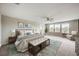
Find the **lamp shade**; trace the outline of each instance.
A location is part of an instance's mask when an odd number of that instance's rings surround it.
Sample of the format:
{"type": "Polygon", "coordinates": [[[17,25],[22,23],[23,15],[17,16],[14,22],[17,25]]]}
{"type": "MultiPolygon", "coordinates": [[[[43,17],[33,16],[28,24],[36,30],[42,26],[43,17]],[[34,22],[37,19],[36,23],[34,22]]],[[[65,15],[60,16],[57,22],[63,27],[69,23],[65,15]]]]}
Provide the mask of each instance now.
{"type": "Polygon", "coordinates": [[[15,29],[14,29],[12,30],[11,31],[11,36],[15,36],[15,29]]]}

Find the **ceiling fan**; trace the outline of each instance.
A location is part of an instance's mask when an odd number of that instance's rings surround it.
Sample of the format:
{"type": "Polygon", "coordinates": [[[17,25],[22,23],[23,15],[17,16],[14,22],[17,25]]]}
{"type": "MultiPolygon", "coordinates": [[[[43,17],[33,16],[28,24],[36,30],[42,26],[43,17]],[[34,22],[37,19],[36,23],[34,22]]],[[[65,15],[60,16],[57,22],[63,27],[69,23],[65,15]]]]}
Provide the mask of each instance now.
{"type": "Polygon", "coordinates": [[[13,3],[16,5],[20,5],[20,3],[13,3]]]}
{"type": "Polygon", "coordinates": [[[47,17],[42,17],[47,21],[54,21],[54,18],[53,17],[49,17],[45,16],[47,17]]]}

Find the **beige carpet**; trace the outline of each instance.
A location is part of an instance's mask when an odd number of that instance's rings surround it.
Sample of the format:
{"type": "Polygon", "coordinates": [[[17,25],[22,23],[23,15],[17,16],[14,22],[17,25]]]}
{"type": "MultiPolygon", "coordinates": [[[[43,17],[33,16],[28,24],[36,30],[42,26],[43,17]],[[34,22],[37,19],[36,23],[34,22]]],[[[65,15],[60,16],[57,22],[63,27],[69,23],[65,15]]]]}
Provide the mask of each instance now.
{"type": "Polygon", "coordinates": [[[54,40],[61,41],[62,43],[59,49],[60,50],[58,50],[56,55],[59,56],[76,56],[75,49],[75,41],[72,41],[66,38],[64,38],[53,36],[48,36],[47,34],[46,38],[47,37],[54,40]]]}

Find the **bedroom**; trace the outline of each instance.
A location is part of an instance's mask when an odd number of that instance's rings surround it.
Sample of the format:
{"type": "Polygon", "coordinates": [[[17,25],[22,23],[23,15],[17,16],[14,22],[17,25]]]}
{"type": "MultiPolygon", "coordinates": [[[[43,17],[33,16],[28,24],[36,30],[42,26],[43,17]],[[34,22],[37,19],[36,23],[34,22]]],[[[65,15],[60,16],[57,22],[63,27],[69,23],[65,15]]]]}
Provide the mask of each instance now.
{"type": "Polygon", "coordinates": [[[56,4],[52,3],[0,3],[0,34],[1,32],[0,37],[0,55],[9,56],[29,56],[33,55],[29,53],[28,50],[28,49],[30,45],[26,42],[29,42],[33,44],[33,45],[37,45],[36,50],[35,49],[33,50],[32,48],[32,51],[35,51],[40,50],[39,52],[40,53],[30,52],[38,56],[68,56],[75,56],[79,55],[78,53],[78,43],[79,35],[78,37],[79,29],[79,4],[77,3],[54,3],[56,4]],[[36,40],[34,42],[34,39],[38,39],[36,40]],[[48,46],[45,45],[48,43],[48,46]],[[77,42],[76,40],[77,38],[77,42]],[[76,45],[77,47],[75,47],[76,45]],[[43,49],[41,50],[39,49],[43,49]],[[76,53],[75,51],[76,49],[76,53]],[[38,45],[39,44],[41,45],[38,45]],[[41,46],[43,47],[40,47],[41,46]]]}

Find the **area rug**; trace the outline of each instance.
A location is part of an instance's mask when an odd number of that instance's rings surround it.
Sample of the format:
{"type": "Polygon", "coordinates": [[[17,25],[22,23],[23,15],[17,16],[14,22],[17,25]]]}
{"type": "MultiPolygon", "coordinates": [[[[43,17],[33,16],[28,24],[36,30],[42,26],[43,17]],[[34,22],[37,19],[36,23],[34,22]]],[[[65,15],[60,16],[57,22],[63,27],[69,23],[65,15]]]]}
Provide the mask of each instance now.
{"type": "Polygon", "coordinates": [[[50,45],[38,53],[38,56],[56,56],[58,50],[61,45],[61,42],[60,41],[50,40],[50,45]]]}
{"type": "MultiPolygon", "coordinates": [[[[61,44],[61,42],[60,41],[50,40],[50,45],[45,48],[38,53],[37,56],[56,56],[56,54],[61,44]]],[[[27,51],[23,53],[22,52],[18,52],[14,44],[9,44],[11,45],[7,45],[8,50],[7,48],[8,54],[8,56],[29,56],[29,52],[27,51]]]]}

